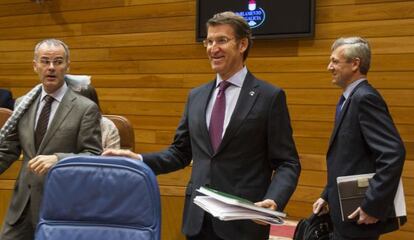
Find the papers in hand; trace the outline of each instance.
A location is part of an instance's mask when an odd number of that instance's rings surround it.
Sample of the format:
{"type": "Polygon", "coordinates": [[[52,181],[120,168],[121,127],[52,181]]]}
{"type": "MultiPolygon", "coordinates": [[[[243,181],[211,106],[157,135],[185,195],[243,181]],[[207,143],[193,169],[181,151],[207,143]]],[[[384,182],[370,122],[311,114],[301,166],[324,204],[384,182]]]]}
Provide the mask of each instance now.
{"type": "Polygon", "coordinates": [[[195,196],[194,203],[217,218],[224,221],[237,220],[244,220],[246,219],[262,221],[271,224],[283,224],[284,222],[282,218],[286,217],[286,214],[281,212],[275,211],[257,206],[253,203],[245,199],[244,199],[206,187],[200,187],[197,191],[206,195],[207,196],[195,196]]]}

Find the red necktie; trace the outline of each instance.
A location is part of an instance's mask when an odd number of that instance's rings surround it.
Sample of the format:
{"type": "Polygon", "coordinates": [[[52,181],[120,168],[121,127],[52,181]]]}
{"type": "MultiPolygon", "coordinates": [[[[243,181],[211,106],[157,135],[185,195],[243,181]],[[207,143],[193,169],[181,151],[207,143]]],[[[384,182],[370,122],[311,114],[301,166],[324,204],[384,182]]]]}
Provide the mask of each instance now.
{"type": "Polygon", "coordinates": [[[222,138],[223,129],[225,114],[226,107],[226,103],[225,90],[232,84],[226,81],[222,81],[219,85],[219,90],[212,110],[209,128],[210,137],[211,143],[213,147],[214,152],[216,152],[221,142],[222,138]]]}

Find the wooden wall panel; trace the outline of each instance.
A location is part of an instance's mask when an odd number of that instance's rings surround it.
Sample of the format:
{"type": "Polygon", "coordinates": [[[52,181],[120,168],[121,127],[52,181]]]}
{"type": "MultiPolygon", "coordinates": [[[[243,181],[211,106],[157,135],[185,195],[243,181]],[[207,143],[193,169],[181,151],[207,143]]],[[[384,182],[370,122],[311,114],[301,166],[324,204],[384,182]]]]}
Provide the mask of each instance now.
{"type": "MultiPolygon", "coordinates": [[[[209,64],[205,59],[177,59],[175,60],[152,60],[118,61],[80,62],[72,61],[71,67],[71,71],[75,73],[80,72],[88,72],[91,74],[134,74],[142,73],[149,74],[163,74],[204,73],[212,73],[209,64]]],[[[327,64],[327,57],[315,57],[307,56],[305,57],[288,57],[250,58],[247,62],[251,70],[261,73],[271,73],[276,70],[283,73],[312,72],[323,72],[327,64]],[[304,66],[298,70],[298,65],[304,66]]],[[[378,72],[385,71],[392,72],[409,71],[414,68],[414,62],[412,61],[414,54],[408,54],[400,55],[395,54],[391,55],[373,55],[373,61],[372,72],[378,72]]],[[[0,64],[0,75],[10,75],[18,72],[25,75],[32,75],[33,71],[30,59],[26,63],[0,64]]]]}
{"type": "MultiPolygon", "coordinates": [[[[119,87],[119,82],[122,82],[122,87],[129,88],[192,88],[212,80],[215,76],[211,73],[205,74],[133,74],[111,75],[93,75],[94,86],[101,88],[114,88],[119,87]]],[[[256,76],[285,89],[331,89],[339,94],[340,90],[331,83],[331,75],[325,72],[283,73],[257,73],[256,76]]],[[[369,74],[370,82],[380,90],[385,89],[412,89],[414,85],[411,72],[402,72],[372,72],[369,74]]],[[[33,86],[38,80],[35,75],[22,75],[16,76],[12,75],[0,75],[0,85],[5,87],[24,87],[29,88],[33,86]]],[[[16,88],[16,92],[20,90],[16,88]]]]}
{"type": "Polygon", "coordinates": [[[329,6],[337,6],[350,5],[348,4],[355,5],[372,3],[380,3],[397,2],[401,2],[401,0],[337,0],[333,1],[329,0],[318,0],[317,6],[320,8],[320,7],[329,6]]]}
{"type": "MultiPolygon", "coordinates": [[[[14,27],[46,25],[54,25],[56,24],[63,25],[68,22],[75,23],[86,23],[91,22],[112,21],[113,19],[120,20],[128,20],[140,18],[168,17],[177,16],[186,16],[189,12],[193,12],[195,6],[193,2],[177,2],[179,3],[165,4],[137,5],[126,8],[124,7],[117,7],[94,9],[79,11],[68,11],[57,14],[51,14],[47,13],[34,15],[19,15],[0,18],[0,26],[9,28],[14,27]]],[[[82,1],[83,4],[90,2],[88,1],[82,1]]]]}
{"type": "MultiPolygon", "coordinates": [[[[8,210],[9,204],[11,197],[11,190],[6,190],[8,189],[1,188],[0,191],[0,218],[3,220],[8,210]]],[[[2,222],[3,224],[3,221],[2,222]]]]}
{"type": "MultiPolygon", "coordinates": [[[[190,89],[209,81],[215,77],[206,58],[205,50],[200,43],[195,42],[195,0],[52,0],[39,5],[29,0],[2,0],[0,4],[0,87],[9,88],[17,98],[39,82],[32,69],[33,47],[40,39],[50,37],[60,38],[71,47],[71,74],[90,74],[100,97],[102,111],[107,114],[125,115],[134,125],[137,152],[151,152],[166,148],[172,140],[175,129],[180,120],[190,89]]],[[[414,1],[394,0],[316,0],[316,36],[310,39],[256,40],[247,63],[248,68],[260,78],[285,89],[296,143],[302,163],[302,172],[298,187],[286,209],[290,218],[295,219],[307,216],[310,212],[312,202],[317,198],[326,182],[325,155],[333,125],[333,114],[340,90],[331,83],[331,76],[326,69],[329,60],[330,46],[335,38],[342,36],[360,35],[370,40],[373,55],[372,68],[368,76],[371,83],[377,87],[387,102],[391,113],[405,143],[407,154],[403,175],[409,217],[413,218],[414,198],[414,9],[414,1]]],[[[184,191],[191,172],[191,166],[182,170],[158,177],[162,199],[162,229],[163,239],[184,239],[180,233],[184,191]]],[[[21,162],[17,160],[0,178],[0,222],[4,216],[21,162]]],[[[399,231],[385,235],[380,239],[414,239],[414,223],[409,223],[399,231]]]]}
{"type": "Polygon", "coordinates": [[[0,9],[0,16],[6,16],[25,15],[45,13],[54,14],[64,11],[76,10],[87,9],[104,8],[113,7],[124,6],[124,0],[90,0],[86,1],[82,0],[60,1],[50,1],[48,0],[44,1],[44,4],[36,4],[30,0],[23,2],[21,0],[15,1],[5,0],[11,3],[9,4],[4,4],[0,9]]]}
{"type": "Polygon", "coordinates": [[[386,2],[371,4],[353,4],[342,6],[334,6],[320,7],[317,12],[316,17],[316,22],[322,23],[323,22],[353,21],[379,20],[394,19],[399,19],[414,18],[414,6],[409,1],[405,2],[394,2],[390,1],[386,2]]]}

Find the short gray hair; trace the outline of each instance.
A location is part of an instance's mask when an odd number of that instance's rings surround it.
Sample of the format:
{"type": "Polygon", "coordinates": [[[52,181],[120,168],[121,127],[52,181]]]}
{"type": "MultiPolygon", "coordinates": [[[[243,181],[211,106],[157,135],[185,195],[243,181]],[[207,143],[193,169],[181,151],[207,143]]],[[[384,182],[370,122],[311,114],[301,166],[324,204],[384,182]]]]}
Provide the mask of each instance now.
{"type": "Polygon", "coordinates": [[[211,26],[223,25],[227,24],[231,26],[233,29],[235,33],[237,40],[244,39],[242,38],[247,38],[248,40],[248,46],[243,55],[243,60],[246,60],[247,57],[250,49],[253,43],[252,38],[252,31],[250,27],[246,21],[242,16],[238,15],[233,12],[229,11],[225,12],[223,12],[215,14],[212,18],[207,21],[206,25],[207,29],[211,26]]]}
{"type": "Polygon", "coordinates": [[[355,58],[359,58],[360,60],[360,72],[365,75],[368,73],[370,67],[371,57],[371,53],[370,46],[367,40],[364,39],[360,37],[348,37],[346,38],[340,38],[335,41],[332,46],[331,49],[333,51],[339,47],[343,46],[347,46],[344,49],[344,56],[348,62],[355,58]]]}
{"type": "Polygon", "coordinates": [[[42,45],[53,46],[61,46],[64,48],[65,54],[65,58],[66,62],[70,62],[69,61],[70,54],[68,46],[62,41],[57,39],[45,39],[36,44],[35,48],[34,49],[34,59],[35,61],[38,56],[38,53],[39,49],[42,45]]]}

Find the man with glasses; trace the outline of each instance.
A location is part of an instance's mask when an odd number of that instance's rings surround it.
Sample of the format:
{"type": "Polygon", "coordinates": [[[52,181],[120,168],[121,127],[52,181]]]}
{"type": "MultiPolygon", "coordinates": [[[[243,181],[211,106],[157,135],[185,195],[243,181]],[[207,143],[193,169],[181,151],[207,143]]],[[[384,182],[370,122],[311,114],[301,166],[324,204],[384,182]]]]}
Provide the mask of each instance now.
{"type": "Polygon", "coordinates": [[[206,186],[247,199],[265,208],[282,211],[296,187],[300,171],[298,156],[292,136],[292,132],[284,91],[256,78],[249,72],[244,64],[252,44],[250,27],[243,18],[231,12],[223,12],[216,15],[207,22],[208,33],[204,43],[212,69],[217,73],[215,80],[194,89],[190,92],[185,110],[176,132],[174,141],[169,148],[161,152],[141,155],[125,150],[106,150],[103,155],[122,155],[143,160],[147,164],[158,174],[171,172],[188,166],[193,159],[191,178],[186,189],[182,231],[190,240],[212,240],[216,239],[235,240],[256,240],[269,238],[269,225],[259,224],[250,220],[225,222],[212,217],[193,203],[194,197],[200,193],[195,190],[202,186],[206,186]]]}
{"type": "Polygon", "coordinates": [[[378,240],[380,234],[398,229],[398,219],[392,216],[394,209],[394,199],[400,179],[405,158],[405,148],[388,110],[386,103],[378,92],[367,82],[367,76],[371,60],[371,50],[368,42],[360,37],[338,38],[332,46],[332,50],[328,70],[332,73],[333,83],[341,88],[343,92],[337,106],[334,128],[329,145],[326,158],[327,164],[328,182],[321,196],[313,205],[314,214],[329,212],[334,226],[334,234],[333,239],[338,240],[356,239],[363,240],[378,240]],[[369,184],[365,197],[360,206],[342,220],[337,184],[337,177],[362,174],[375,173],[369,184]]]}
{"type": "Polygon", "coordinates": [[[0,142],[0,173],[4,172],[23,152],[23,160],[19,175],[14,188],[13,195],[3,227],[0,239],[5,240],[27,240],[34,239],[34,232],[38,221],[40,204],[42,199],[44,176],[53,165],[59,160],[76,154],[99,155],[102,150],[101,143],[100,112],[97,106],[91,101],[73,92],[64,79],[70,65],[69,50],[65,43],[55,39],[46,39],[36,45],[34,53],[33,68],[39,77],[41,84],[37,86],[25,96],[17,100],[16,107],[12,116],[13,121],[9,122],[1,129],[0,142]]]}

